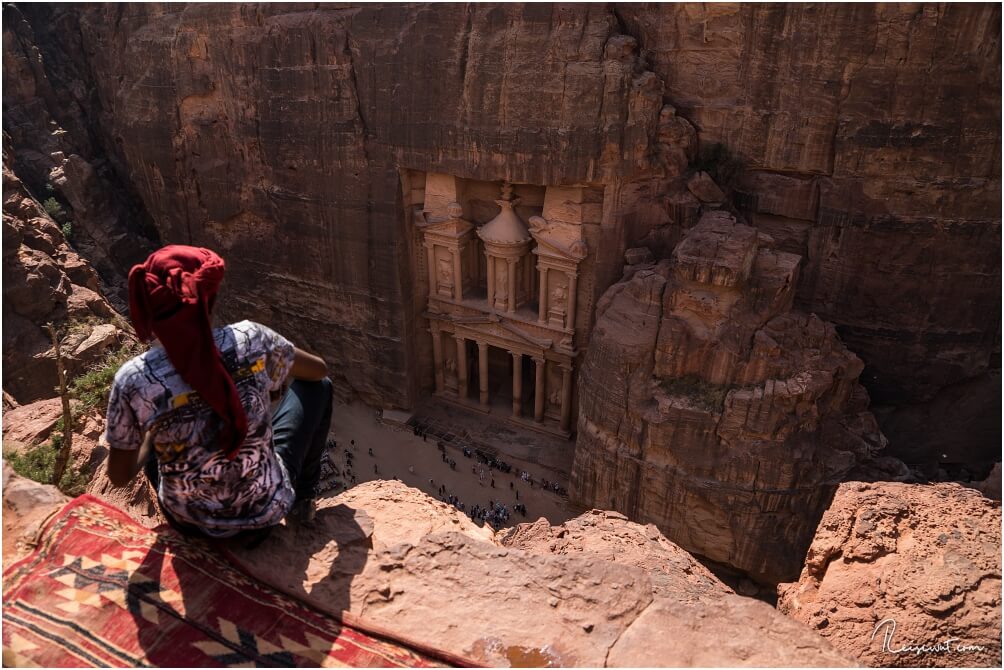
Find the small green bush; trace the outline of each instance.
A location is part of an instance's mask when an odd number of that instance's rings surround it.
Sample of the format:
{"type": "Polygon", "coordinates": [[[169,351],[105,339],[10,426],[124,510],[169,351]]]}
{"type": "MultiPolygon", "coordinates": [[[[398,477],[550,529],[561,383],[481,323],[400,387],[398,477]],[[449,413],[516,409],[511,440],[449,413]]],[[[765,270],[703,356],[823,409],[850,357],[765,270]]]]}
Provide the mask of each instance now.
{"type": "Polygon", "coordinates": [[[68,221],[63,224],[61,228],[64,238],[68,241],[72,239],[73,228],[72,227],[72,221],[68,221]]]}
{"type": "Polygon", "coordinates": [[[61,203],[54,197],[49,197],[41,203],[48,215],[58,222],[65,223],[67,214],[61,203]]]}
{"type": "Polygon", "coordinates": [[[688,375],[683,377],[665,379],[660,382],[661,387],[669,395],[686,397],[699,407],[708,411],[717,412],[723,410],[726,397],[729,391],[737,387],[733,385],[720,385],[710,383],[694,375],[688,375]]]}
{"type": "Polygon", "coordinates": [[[128,345],[107,354],[104,359],[73,380],[69,386],[71,397],[79,401],[81,405],[79,412],[83,413],[95,407],[102,409],[107,402],[115,374],[122,365],[140,352],[140,347],[133,345],[128,345]]]}
{"type": "MultiPolygon", "coordinates": [[[[3,455],[15,472],[25,477],[44,484],[49,484],[52,478],[57,455],[62,445],[63,435],[55,429],[49,441],[38,445],[20,453],[12,451],[7,452],[3,455]]],[[[77,496],[83,493],[88,482],[87,476],[74,468],[71,462],[67,467],[58,488],[68,496],[77,496]]]]}

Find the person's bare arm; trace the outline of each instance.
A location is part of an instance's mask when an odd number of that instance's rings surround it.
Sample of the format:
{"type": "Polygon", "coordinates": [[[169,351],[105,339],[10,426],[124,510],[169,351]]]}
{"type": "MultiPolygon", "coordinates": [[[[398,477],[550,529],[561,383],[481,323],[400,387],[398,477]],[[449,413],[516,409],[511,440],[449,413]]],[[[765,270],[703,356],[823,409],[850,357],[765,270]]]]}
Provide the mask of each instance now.
{"type": "Polygon", "coordinates": [[[139,450],[132,450],[109,448],[108,465],[107,464],[108,477],[113,487],[122,487],[127,486],[146,461],[149,456],[152,443],[152,432],[148,432],[139,450]]]}
{"type": "Polygon", "coordinates": [[[297,348],[294,351],[294,360],[289,377],[291,379],[297,379],[305,381],[319,381],[326,377],[328,373],[326,363],[319,357],[297,348]]]}

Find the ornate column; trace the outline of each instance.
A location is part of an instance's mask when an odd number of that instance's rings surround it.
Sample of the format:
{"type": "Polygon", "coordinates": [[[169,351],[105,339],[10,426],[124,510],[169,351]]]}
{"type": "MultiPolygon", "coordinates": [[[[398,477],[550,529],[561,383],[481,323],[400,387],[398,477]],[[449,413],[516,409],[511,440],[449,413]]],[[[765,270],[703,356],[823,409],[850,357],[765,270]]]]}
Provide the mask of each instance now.
{"type": "Polygon", "coordinates": [[[547,317],[547,278],[548,270],[538,262],[539,278],[539,305],[538,324],[545,325],[547,317]]]}
{"type": "Polygon", "coordinates": [[[483,408],[487,409],[489,405],[488,388],[488,343],[483,341],[478,341],[479,355],[479,381],[480,403],[483,408]]]}
{"type": "Polygon", "coordinates": [[[513,398],[512,405],[514,417],[520,417],[522,404],[522,354],[517,352],[510,352],[513,359],[513,373],[512,388],[513,398]]]}
{"type": "Polygon", "coordinates": [[[534,357],[535,368],[534,411],[534,420],[539,423],[543,421],[546,395],[545,366],[545,359],[541,357],[534,357]]]}
{"type": "Polygon", "coordinates": [[[430,243],[426,242],[425,245],[427,252],[427,261],[429,286],[428,293],[430,297],[437,294],[437,285],[435,265],[435,259],[434,246],[430,243]]]}
{"type": "Polygon", "coordinates": [[[571,330],[575,330],[575,319],[577,291],[577,272],[567,272],[566,275],[568,279],[568,290],[566,314],[566,329],[571,330]]]}
{"type": "Polygon", "coordinates": [[[457,351],[458,396],[462,400],[466,400],[468,395],[468,378],[467,359],[466,340],[463,336],[455,335],[457,351]]]}
{"type": "Polygon", "coordinates": [[[441,332],[437,324],[434,321],[430,328],[430,332],[432,336],[434,361],[435,385],[437,393],[442,393],[444,389],[444,383],[443,360],[441,332]]]}
{"type": "Polygon", "coordinates": [[[458,302],[462,301],[463,297],[462,284],[462,248],[458,246],[453,252],[454,286],[454,299],[458,302]]]}
{"type": "Polygon", "coordinates": [[[515,270],[516,258],[508,258],[506,261],[508,265],[508,270],[507,277],[509,286],[507,300],[507,312],[512,313],[516,312],[517,298],[517,279],[515,270]]]}
{"type": "Polygon", "coordinates": [[[493,258],[486,250],[485,254],[486,258],[487,293],[487,297],[489,310],[494,310],[495,282],[495,278],[493,258]]]}
{"type": "Polygon", "coordinates": [[[561,416],[560,425],[561,430],[566,431],[570,430],[572,390],[571,380],[572,370],[571,366],[566,364],[561,364],[562,374],[561,416]]]}

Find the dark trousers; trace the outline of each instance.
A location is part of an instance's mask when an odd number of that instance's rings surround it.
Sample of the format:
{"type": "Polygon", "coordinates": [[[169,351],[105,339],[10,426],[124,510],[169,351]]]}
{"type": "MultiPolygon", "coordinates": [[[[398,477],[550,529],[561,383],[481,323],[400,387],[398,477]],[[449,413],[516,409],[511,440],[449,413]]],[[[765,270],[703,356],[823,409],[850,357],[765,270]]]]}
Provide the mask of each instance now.
{"type": "Polygon", "coordinates": [[[315,382],[295,380],[287,391],[272,416],[273,440],[275,451],[283,461],[294,487],[297,501],[313,498],[315,489],[319,483],[321,459],[325,448],[332,418],[332,382],[327,378],[315,382]]]}
{"type": "MultiPolygon", "coordinates": [[[[319,381],[294,380],[272,415],[273,443],[277,455],[282,459],[294,488],[297,501],[313,498],[315,489],[320,479],[320,465],[326,444],[332,416],[332,383],[327,377],[319,381]]],[[[174,519],[162,505],[161,511],[171,526],[186,534],[201,534],[200,528],[174,519]]],[[[146,475],[156,490],[159,482],[159,471],[156,456],[152,451],[144,467],[146,475]]]]}

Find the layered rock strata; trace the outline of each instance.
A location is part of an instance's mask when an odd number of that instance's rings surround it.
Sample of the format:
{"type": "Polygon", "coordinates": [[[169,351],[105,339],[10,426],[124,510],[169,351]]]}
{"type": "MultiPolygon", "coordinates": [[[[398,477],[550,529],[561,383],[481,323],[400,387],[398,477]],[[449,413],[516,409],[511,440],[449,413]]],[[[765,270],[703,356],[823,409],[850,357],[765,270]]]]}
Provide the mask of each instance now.
{"type": "Polygon", "coordinates": [[[772,248],[772,239],[721,211],[706,214],[665,261],[627,266],[625,279],[611,288],[600,301],[590,349],[583,363],[579,390],[580,410],[571,494],[580,504],[617,509],[640,523],[653,523],[684,549],[747,571],[761,581],[779,581],[797,574],[816,525],[841,478],[857,464],[869,460],[886,444],[868,410],[868,395],[858,382],[863,363],[842,345],[832,326],[815,316],[792,310],[800,256],[772,248]]]}
{"type": "Polygon", "coordinates": [[[916,667],[1000,667],[1001,657],[1001,504],[957,484],[920,485],[848,482],[842,485],[821,521],[798,582],[779,586],[778,610],[808,624],[846,653],[871,666],[916,667]]]}

